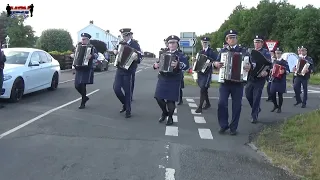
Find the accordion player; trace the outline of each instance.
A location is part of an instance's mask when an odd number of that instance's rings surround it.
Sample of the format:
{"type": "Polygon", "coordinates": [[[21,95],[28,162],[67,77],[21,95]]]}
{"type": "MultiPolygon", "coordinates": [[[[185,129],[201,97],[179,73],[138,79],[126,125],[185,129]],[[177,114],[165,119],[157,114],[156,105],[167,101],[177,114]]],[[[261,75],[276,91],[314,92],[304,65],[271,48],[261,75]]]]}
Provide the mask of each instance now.
{"type": "Polygon", "coordinates": [[[244,70],[245,66],[250,63],[250,59],[249,56],[247,56],[240,52],[233,52],[227,51],[229,52],[222,52],[221,54],[221,58],[220,62],[224,64],[223,67],[220,68],[219,73],[219,77],[218,82],[223,83],[226,81],[241,82],[246,82],[248,78],[248,72],[244,70]]]}
{"type": "Polygon", "coordinates": [[[86,44],[79,43],[76,48],[74,55],[73,67],[74,65],[75,69],[84,68],[89,68],[90,66],[89,59],[90,61],[89,55],[91,55],[91,51],[93,50],[93,45],[89,44],[84,45],[86,44]]]}
{"type": "Polygon", "coordinates": [[[258,78],[262,77],[262,72],[267,71],[269,69],[272,64],[271,60],[268,60],[262,53],[257,50],[252,50],[251,52],[251,56],[254,61],[255,66],[254,69],[250,70],[252,71],[250,72],[252,77],[258,77],[258,78]]]}
{"type": "Polygon", "coordinates": [[[178,61],[178,56],[176,54],[168,52],[164,53],[162,53],[159,60],[159,64],[160,64],[159,68],[159,72],[164,73],[170,73],[174,72],[175,68],[176,67],[171,66],[171,63],[175,61],[178,61]]]}
{"type": "Polygon", "coordinates": [[[196,56],[196,60],[193,66],[193,71],[198,72],[200,72],[205,73],[210,65],[212,64],[210,64],[211,60],[210,59],[207,55],[199,53],[196,56]]]}
{"type": "Polygon", "coordinates": [[[294,75],[296,76],[299,75],[304,76],[306,74],[306,70],[308,70],[310,66],[310,63],[305,59],[300,57],[296,66],[296,70],[294,75]]]}
{"type": "Polygon", "coordinates": [[[128,70],[133,62],[137,60],[138,60],[139,56],[138,57],[138,52],[133,48],[126,44],[120,43],[118,47],[118,53],[114,62],[114,66],[117,67],[128,70]]]}

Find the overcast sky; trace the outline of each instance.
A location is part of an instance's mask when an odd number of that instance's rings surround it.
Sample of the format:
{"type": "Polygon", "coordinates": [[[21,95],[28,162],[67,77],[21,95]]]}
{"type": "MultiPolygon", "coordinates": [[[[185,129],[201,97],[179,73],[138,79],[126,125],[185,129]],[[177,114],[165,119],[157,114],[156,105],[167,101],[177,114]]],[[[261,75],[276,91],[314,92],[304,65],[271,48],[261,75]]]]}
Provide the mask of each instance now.
{"type": "MultiPolygon", "coordinates": [[[[45,1],[35,0],[31,1],[21,0],[2,0],[0,4],[4,11],[7,3],[13,6],[18,5],[25,5],[34,4],[34,16],[26,20],[26,23],[32,26],[36,32],[36,36],[40,36],[43,30],[51,28],[60,28],[68,30],[71,34],[75,44],[77,40],[77,32],[89,24],[89,20],[93,20],[95,24],[103,29],[108,30],[114,35],[119,35],[119,29],[126,27],[131,28],[134,34],[134,38],[138,40],[142,49],[146,51],[157,53],[163,45],[163,39],[170,35],[174,34],[179,36],[180,32],[194,32],[198,35],[217,30],[232,11],[240,2],[244,5],[248,7],[256,6],[260,0],[231,0],[225,1],[203,0],[189,1],[191,0],[152,0],[154,1],[139,0],[131,1],[133,0],[109,1],[103,0],[83,1],[59,0],[45,1]]],[[[288,2],[297,6],[301,7],[310,4],[320,8],[320,1],[314,0],[289,0],[288,2]]]]}

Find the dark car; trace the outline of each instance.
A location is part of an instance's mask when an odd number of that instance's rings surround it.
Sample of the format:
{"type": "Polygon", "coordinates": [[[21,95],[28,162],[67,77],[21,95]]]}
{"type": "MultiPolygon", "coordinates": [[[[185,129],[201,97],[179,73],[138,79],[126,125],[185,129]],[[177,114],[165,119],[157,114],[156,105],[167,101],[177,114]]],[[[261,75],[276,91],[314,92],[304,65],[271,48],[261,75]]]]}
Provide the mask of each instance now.
{"type": "Polygon", "coordinates": [[[101,71],[108,70],[109,63],[107,59],[106,59],[102,53],[98,53],[98,58],[93,60],[93,66],[95,70],[101,71]]]}

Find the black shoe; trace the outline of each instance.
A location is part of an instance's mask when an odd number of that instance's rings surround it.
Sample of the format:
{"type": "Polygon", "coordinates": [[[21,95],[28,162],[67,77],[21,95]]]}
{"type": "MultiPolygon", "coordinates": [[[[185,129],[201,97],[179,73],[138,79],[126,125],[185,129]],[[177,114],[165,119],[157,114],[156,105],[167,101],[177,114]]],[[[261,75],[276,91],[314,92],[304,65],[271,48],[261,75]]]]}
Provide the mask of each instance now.
{"type": "Polygon", "coordinates": [[[301,108],[306,108],[306,104],[302,104],[301,108]]]}
{"type": "Polygon", "coordinates": [[[275,105],[271,111],[272,112],[273,112],[277,109],[279,108],[276,106],[275,105]]]}
{"type": "Polygon", "coordinates": [[[297,102],[293,105],[296,106],[302,103],[303,102],[297,102]]]}
{"type": "Polygon", "coordinates": [[[5,106],[4,105],[0,105],[0,109],[4,108],[5,106]]]}
{"type": "Polygon", "coordinates": [[[81,105],[77,108],[81,109],[84,109],[85,108],[85,104],[81,103],[81,105]]]}
{"type": "Polygon", "coordinates": [[[123,105],[122,110],[121,108],[120,113],[122,113],[126,111],[125,105],[123,105]]]}
{"type": "Polygon", "coordinates": [[[177,105],[179,105],[183,104],[183,100],[181,99],[178,103],[177,105]]]}
{"type": "Polygon", "coordinates": [[[211,106],[211,104],[207,104],[201,109],[204,109],[205,110],[210,108],[211,106]]]}
{"type": "Polygon", "coordinates": [[[162,114],[160,118],[159,119],[160,124],[162,122],[166,120],[164,119],[166,119],[168,115],[166,114],[162,114]]]}
{"type": "Polygon", "coordinates": [[[198,107],[195,112],[196,113],[202,113],[202,108],[200,107],[198,107]]]}
{"type": "Polygon", "coordinates": [[[250,122],[253,124],[255,124],[259,121],[256,119],[255,119],[252,118],[250,122]]]}
{"type": "Polygon", "coordinates": [[[229,128],[230,127],[225,127],[227,128],[221,128],[219,129],[219,133],[222,134],[226,132],[229,128]]]}
{"type": "Polygon", "coordinates": [[[237,135],[237,131],[233,130],[234,131],[230,131],[230,135],[234,136],[237,135]]]}
{"type": "Polygon", "coordinates": [[[125,116],[125,118],[130,118],[131,117],[131,113],[129,112],[127,112],[125,116]]]}
{"type": "Polygon", "coordinates": [[[277,113],[281,113],[282,112],[280,107],[279,109],[278,107],[277,113]]]}
{"type": "Polygon", "coordinates": [[[173,124],[173,118],[169,116],[167,121],[166,124],[168,126],[169,126],[173,124]]]}

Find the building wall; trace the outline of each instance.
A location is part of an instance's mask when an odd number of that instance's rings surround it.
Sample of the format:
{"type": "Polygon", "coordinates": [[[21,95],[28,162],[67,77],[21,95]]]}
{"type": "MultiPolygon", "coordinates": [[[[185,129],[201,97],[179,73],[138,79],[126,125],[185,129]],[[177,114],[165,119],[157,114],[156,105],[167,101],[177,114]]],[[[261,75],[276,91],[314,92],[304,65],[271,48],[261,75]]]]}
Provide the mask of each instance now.
{"type": "Polygon", "coordinates": [[[107,49],[110,51],[114,49],[114,46],[112,45],[112,41],[114,41],[118,42],[118,38],[110,33],[107,32],[101,28],[98,27],[93,24],[90,23],[89,25],[78,32],[78,42],[82,41],[81,40],[81,34],[83,33],[87,33],[91,35],[92,36],[91,39],[94,40],[99,40],[105,42],[106,44],[107,49]]]}

